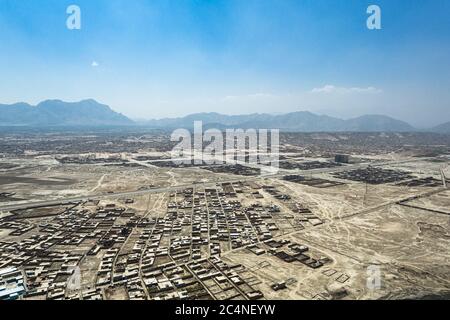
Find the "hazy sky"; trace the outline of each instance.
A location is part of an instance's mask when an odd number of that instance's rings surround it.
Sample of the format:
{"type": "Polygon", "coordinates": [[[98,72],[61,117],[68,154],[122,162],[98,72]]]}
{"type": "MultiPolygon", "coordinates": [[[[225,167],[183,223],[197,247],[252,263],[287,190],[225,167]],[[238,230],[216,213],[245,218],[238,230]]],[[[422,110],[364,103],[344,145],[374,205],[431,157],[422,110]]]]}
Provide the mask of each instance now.
{"type": "Polygon", "coordinates": [[[450,1],[446,0],[222,0],[38,0],[0,0],[0,103],[26,102],[34,104],[42,100],[56,98],[71,101],[93,98],[132,118],[160,118],[212,111],[230,114],[239,114],[259,112],[278,113],[305,110],[346,118],[371,113],[391,115],[420,126],[429,126],[450,120],[450,1]],[[367,6],[377,4],[382,8],[382,30],[367,30],[367,6]],[[66,26],[66,7],[76,3],[81,9],[81,30],[69,30],[66,26]]]}

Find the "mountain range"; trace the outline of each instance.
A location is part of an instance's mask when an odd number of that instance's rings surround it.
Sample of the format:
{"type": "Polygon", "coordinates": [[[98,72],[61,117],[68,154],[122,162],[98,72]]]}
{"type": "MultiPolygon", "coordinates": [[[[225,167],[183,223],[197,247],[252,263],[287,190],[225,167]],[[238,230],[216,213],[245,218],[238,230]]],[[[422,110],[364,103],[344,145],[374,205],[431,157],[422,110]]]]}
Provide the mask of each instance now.
{"type": "Polygon", "coordinates": [[[0,104],[0,126],[32,126],[36,127],[57,126],[87,126],[132,125],[135,123],[125,116],[115,112],[108,106],[99,103],[91,99],[72,103],[59,100],[47,100],[42,102],[35,106],[30,105],[26,103],[18,103],[10,105],[4,105],[0,104]]]}
{"type": "Polygon", "coordinates": [[[35,106],[24,103],[18,103],[10,105],[0,105],[0,126],[28,126],[33,127],[62,126],[142,126],[161,129],[186,128],[192,128],[194,121],[202,121],[205,127],[212,127],[220,129],[232,128],[279,129],[283,131],[304,132],[399,132],[425,131],[443,133],[450,133],[450,121],[437,127],[426,130],[418,130],[406,122],[382,115],[366,115],[359,117],[345,120],[325,115],[319,115],[306,111],[302,111],[279,115],[263,114],[235,115],[225,115],[217,113],[204,113],[192,114],[185,117],[154,120],[134,121],[123,115],[114,111],[108,106],[90,99],[77,102],[66,102],[59,100],[46,100],[35,106]]]}
{"type": "Polygon", "coordinates": [[[142,123],[148,126],[161,128],[166,127],[176,128],[181,127],[192,127],[194,121],[202,121],[205,126],[210,127],[216,127],[220,129],[227,128],[244,128],[242,129],[254,128],[279,129],[285,131],[296,131],[300,132],[343,131],[355,132],[360,131],[374,132],[383,131],[396,131],[400,132],[417,131],[414,127],[405,122],[381,115],[367,115],[348,120],[344,120],[324,115],[318,115],[305,111],[301,111],[280,115],[261,114],[239,115],[229,116],[216,113],[204,113],[194,114],[181,118],[154,120],[146,121],[142,123]]]}
{"type": "Polygon", "coordinates": [[[441,133],[450,133],[450,121],[435,127],[431,130],[434,132],[441,133]]]}

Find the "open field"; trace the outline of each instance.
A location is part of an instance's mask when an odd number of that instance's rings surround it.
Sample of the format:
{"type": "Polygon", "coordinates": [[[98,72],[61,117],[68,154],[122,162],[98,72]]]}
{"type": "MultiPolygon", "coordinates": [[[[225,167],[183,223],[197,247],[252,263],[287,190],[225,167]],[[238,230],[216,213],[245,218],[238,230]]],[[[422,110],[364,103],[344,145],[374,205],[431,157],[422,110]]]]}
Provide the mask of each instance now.
{"type": "Polygon", "coordinates": [[[96,144],[95,138],[89,137],[91,147],[102,152],[86,149],[86,144],[60,147],[65,151],[54,153],[59,138],[52,141],[50,150],[41,145],[23,153],[5,152],[0,159],[0,269],[14,267],[22,273],[26,288],[23,299],[295,299],[388,299],[448,297],[450,290],[450,253],[450,193],[447,188],[450,146],[437,146],[432,150],[436,155],[429,157],[431,145],[413,144],[399,148],[398,142],[381,146],[376,144],[360,149],[358,136],[298,136],[298,142],[291,134],[284,138],[280,156],[283,163],[278,171],[264,176],[256,172],[265,164],[258,163],[223,166],[193,165],[181,166],[171,162],[162,137],[149,137],[138,145],[127,145],[125,153],[121,149],[131,138],[126,136],[118,148],[113,144],[96,144]],[[333,147],[338,152],[344,149],[352,154],[350,163],[335,163],[333,147]]]}

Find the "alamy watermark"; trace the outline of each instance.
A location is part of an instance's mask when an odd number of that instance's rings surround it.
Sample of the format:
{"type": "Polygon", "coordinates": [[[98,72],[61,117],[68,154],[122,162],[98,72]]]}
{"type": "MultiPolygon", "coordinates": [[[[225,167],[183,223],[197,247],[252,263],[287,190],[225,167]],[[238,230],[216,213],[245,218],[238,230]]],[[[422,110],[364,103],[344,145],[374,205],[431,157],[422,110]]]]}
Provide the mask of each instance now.
{"type": "Polygon", "coordinates": [[[66,27],[70,30],[80,30],[81,28],[81,9],[79,6],[75,5],[71,5],[67,7],[66,12],[69,15],[66,21],[66,27]]]}
{"type": "Polygon", "coordinates": [[[234,165],[238,164],[247,165],[252,165],[261,169],[261,174],[274,173],[278,172],[279,166],[279,148],[280,142],[278,129],[227,129],[224,131],[217,129],[212,129],[204,130],[202,121],[194,122],[193,132],[186,129],[178,129],[173,132],[171,136],[171,142],[178,142],[171,152],[172,160],[175,165],[220,165],[229,164],[234,165]]]}
{"type": "Polygon", "coordinates": [[[67,285],[67,289],[72,291],[76,291],[81,289],[81,269],[77,266],[75,267],[69,268],[69,271],[73,273],[71,275],[68,279],[67,285]]]}
{"type": "Polygon", "coordinates": [[[367,28],[370,30],[380,30],[382,29],[381,18],[381,8],[377,5],[370,5],[367,9],[367,14],[371,15],[368,18],[366,22],[367,28]]]}
{"type": "MultiPolygon", "coordinates": [[[[81,30],[81,9],[79,5],[72,4],[67,7],[66,12],[68,16],[66,22],[66,27],[70,30],[81,30]]],[[[381,17],[381,8],[377,5],[373,4],[368,6],[366,12],[369,16],[366,21],[366,25],[369,30],[382,30],[381,17]]]]}
{"type": "Polygon", "coordinates": [[[369,265],[367,269],[367,275],[366,284],[368,289],[372,291],[373,291],[381,289],[382,283],[382,277],[381,270],[380,266],[376,265],[369,265]]]}

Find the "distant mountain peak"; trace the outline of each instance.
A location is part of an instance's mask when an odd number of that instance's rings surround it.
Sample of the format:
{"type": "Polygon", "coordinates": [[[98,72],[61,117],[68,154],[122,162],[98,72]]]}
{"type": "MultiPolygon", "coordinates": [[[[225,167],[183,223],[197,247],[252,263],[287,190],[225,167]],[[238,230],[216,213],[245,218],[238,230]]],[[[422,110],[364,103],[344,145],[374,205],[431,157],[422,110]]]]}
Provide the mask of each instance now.
{"type": "Polygon", "coordinates": [[[0,126],[7,126],[93,126],[134,125],[133,121],[123,115],[113,111],[109,106],[99,103],[93,99],[89,99],[76,102],[66,102],[56,99],[42,101],[38,105],[34,106],[26,104],[0,105],[0,126]]]}
{"type": "Polygon", "coordinates": [[[435,132],[439,133],[450,134],[450,121],[445,123],[444,123],[433,128],[432,131],[435,132]]]}

